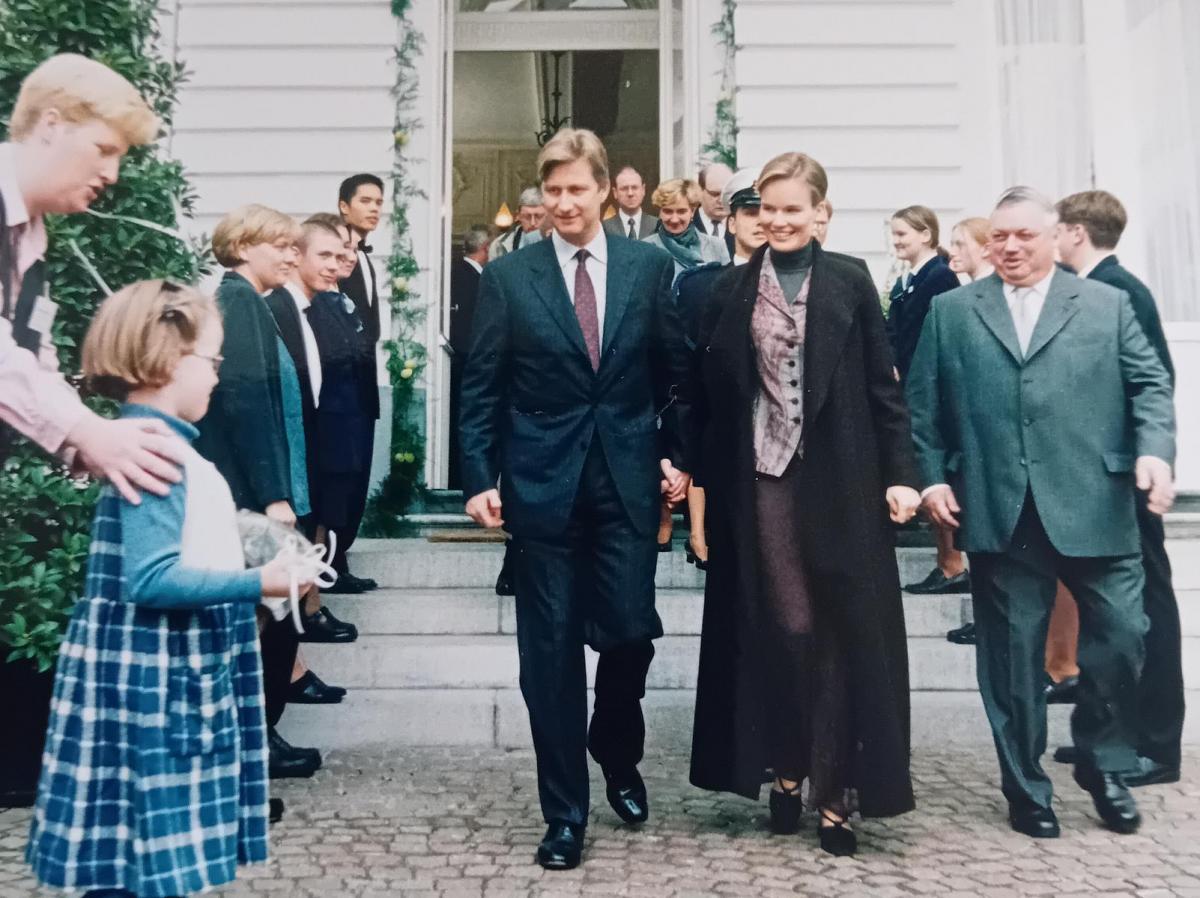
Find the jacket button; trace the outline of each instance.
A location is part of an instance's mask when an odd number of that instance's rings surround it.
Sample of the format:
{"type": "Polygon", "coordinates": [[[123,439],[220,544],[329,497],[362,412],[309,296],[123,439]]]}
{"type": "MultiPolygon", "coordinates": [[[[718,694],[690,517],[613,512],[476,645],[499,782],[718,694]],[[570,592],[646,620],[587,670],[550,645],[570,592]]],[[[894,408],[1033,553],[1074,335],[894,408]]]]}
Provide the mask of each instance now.
{"type": "Polygon", "coordinates": [[[797,380],[793,380],[789,382],[792,387],[796,387],[798,386],[798,382],[797,380]]]}
{"type": "Polygon", "coordinates": [[[1030,426],[1033,422],[1032,423],[1032,418],[1027,417],[1023,419],[1023,424],[1026,426],[1030,426]]]}
{"type": "Polygon", "coordinates": [[[799,404],[799,399],[797,398],[792,398],[791,401],[792,404],[799,404]]]}
{"type": "Polygon", "coordinates": [[[798,417],[793,417],[795,418],[791,419],[792,423],[797,424],[798,424],[802,423],[802,419],[798,417]]]}
{"type": "Polygon", "coordinates": [[[789,367],[795,367],[795,363],[796,364],[794,360],[788,360],[788,363],[787,363],[789,367]]]}
{"type": "Polygon", "coordinates": [[[1027,462],[1025,458],[1021,457],[1019,461],[1020,466],[1026,466],[1027,462]]]}

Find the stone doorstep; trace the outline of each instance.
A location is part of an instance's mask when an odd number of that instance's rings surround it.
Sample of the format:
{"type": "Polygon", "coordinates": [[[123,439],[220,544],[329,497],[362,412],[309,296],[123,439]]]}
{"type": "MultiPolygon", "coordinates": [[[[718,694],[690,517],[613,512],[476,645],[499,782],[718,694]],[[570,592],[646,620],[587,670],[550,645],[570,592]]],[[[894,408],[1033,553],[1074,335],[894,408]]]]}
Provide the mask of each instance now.
{"type": "MultiPolygon", "coordinates": [[[[436,590],[406,590],[382,589],[360,596],[328,595],[324,601],[337,617],[354,622],[362,635],[483,635],[516,634],[515,601],[512,597],[499,597],[490,589],[451,589],[436,590]]],[[[911,636],[940,636],[961,624],[964,605],[969,603],[969,597],[962,595],[938,596],[920,596],[904,595],[904,606],[907,632],[911,636]]],[[[700,634],[703,612],[703,592],[697,589],[662,589],[657,592],[656,604],[667,635],[696,635],[700,634]]]]}
{"type": "MultiPolygon", "coordinates": [[[[341,750],[386,745],[390,748],[418,746],[473,746],[515,749],[531,747],[527,714],[519,689],[369,689],[352,691],[340,706],[290,706],[279,727],[286,740],[297,745],[315,745],[324,750],[341,750]]],[[[919,690],[912,693],[912,742],[914,749],[960,746],[982,749],[991,746],[992,740],[977,693],[919,690]]],[[[649,690],[643,703],[647,726],[647,748],[652,751],[686,752],[691,740],[695,697],[694,690],[649,690]]],[[[1067,741],[1069,708],[1050,708],[1051,746],[1067,741]]],[[[1200,741],[1200,726],[1191,726],[1189,741],[1200,741]]]]}
{"type": "MultiPolygon", "coordinates": [[[[513,635],[471,636],[425,636],[361,636],[353,646],[306,644],[303,651],[308,664],[327,681],[348,688],[421,689],[440,688],[459,689],[518,688],[519,660],[513,635]]],[[[975,652],[946,642],[943,636],[908,638],[910,685],[915,690],[975,690],[975,652]]],[[[699,636],[668,636],[656,641],[656,655],[649,672],[648,687],[652,689],[695,689],[698,664],[699,636]]],[[[589,684],[593,679],[597,655],[588,649],[586,656],[589,684]]]]}
{"type": "MultiPolygon", "coordinates": [[[[372,577],[385,587],[425,589],[450,588],[491,589],[500,569],[503,547],[498,544],[458,543],[431,543],[423,539],[403,539],[389,540],[363,539],[356,542],[352,555],[352,568],[358,575],[372,577]]],[[[1167,540],[1177,590],[1200,590],[1200,538],[1167,540]]],[[[687,563],[682,550],[677,547],[675,551],[660,556],[655,584],[661,589],[703,589],[703,574],[687,563]]],[[[897,557],[901,583],[908,583],[923,579],[933,567],[935,557],[934,550],[926,548],[899,548],[897,557]]]]}

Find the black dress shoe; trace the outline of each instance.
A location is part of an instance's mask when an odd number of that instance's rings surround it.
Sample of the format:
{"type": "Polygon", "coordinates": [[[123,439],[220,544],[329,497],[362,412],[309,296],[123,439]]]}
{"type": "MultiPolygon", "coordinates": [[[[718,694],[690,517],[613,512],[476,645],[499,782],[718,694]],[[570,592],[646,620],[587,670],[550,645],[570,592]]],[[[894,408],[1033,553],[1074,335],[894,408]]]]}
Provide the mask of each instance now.
{"type": "Polygon", "coordinates": [[[333,585],[326,587],[322,587],[321,592],[327,594],[361,594],[366,591],[364,587],[357,582],[356,578],[346,574],[339,574],[333,585]]]}
{"type": "Polygon", "coordinates": [[[1079,676],[1071,676],[1057,682],[1050,682],[1045,688],[1046,704],[1076,704],[1079,682],[1079,676]]]}
{"type": "Polygon", "coordinates": [[[1077,749],[1072,745],[1056,747],[1053,757],[1054,761],[1058,763],[1073,765],[1078,764],[1081,756],[1077,749]]]}
{"type": "Polygon", "coordinates": [[[1060,828],[1058,820],[1052,809],[1033,805],[1018,807],[1010,804],[1009,811],[1010,826],[1015,831],[1034,838],[1058,838],[1060,834],[1060,828]]]}
{"type": "Polygon", "coordinates": [[[287,699],[288,703],[305,704],[333,704],[340,703],[348,692],[344,688],[326,685],[313,671],[309,670],[300,678],[290,685],[287,699]]]}
{"type": "Polygon", "coordinates": [[[284,814],[284,802],[279,798],[269,798],[269,823],[274,824],[280,822],[284,814]]]}
{"type": "Polygon", "coordinates": [[[951,643],[961,645],[976,645],[976,630],[974,622],[969,622],[960,627],[947,632],[947,640],[951,643]]]}
{"type": "Polygon", "coordinates": [[[342,644],[354,642],[358,637],[358,630],[353,624],[349,624],[339,621],[331,616],[323,606],[313,615],[303,617],[304,633],[300,634],[298,638],[300,642],[319,643],[338,643],[342,644]]]}
{"type": "Polygon", "coordinates": [[[817,829],[820,847],[827,853],[840,857],[855,856],[857,849],[857,838],[855,832],[850,828],[848,819],[831,816],[826,810],[822,809],[817,829]],[[821,825],[826,822],[830,825],[821,825]]]}
{"type": "Polygon", "coordinates": [[[1078,785],[1091,794],[1097,812],[1107,827],[1117,833],[1128,834],[1136,832],[1140,825],[1141,819],[1136,803],[1121,774],[1077,765],[1074,770],[1074,777],[1078,785]]]}
{"type": "Polygon", "coordinates": [[[283,739],[274,728],[268,728],[269,763],[269,777],[273,779],[286,778],[304,778],[312,776],[322,765],[322,759],[319,750],[312,748],[293,747],[283,739]]]}
{"type": "Polygon", "coordinates": [[[536,853],[536,860],[546,870],[569,870],[578,866],[581,861],[584,832],[584,826],[561,821],[555,821],[550,823],[536,853]]]}
{"type": "Polygon", "coordinates": [[[649,815],[647,791],[643,779],[635,768],[630,772],[618,775],[605,774],[606,784],[606,796],[611,806],[620,819],[627,824],[639,824],[645,822],[649,815]]]}
{"type": "Polygon", "coordinates": [[[365,591],[372,591],[378,589],[378,582],[372,578],[364,578],[351,574],[347,574],[348,577],[365,591]]]}
{"type": "Polygon", "coordinates": [[[771,789],[769,795],[770,827],[772,833],[779,835],[791,835],[798,832],[804,807],[799,784],[794,790],[785,792],[775,788],[771,789]]]}
{"type": "Polygon", "coordinates": [[[1139,756],[1134,770],[1124,773],[1123,778],[1126,785],[1132,788],[1156,784],[1165,784],[1178,782],[1181,776],[1180,767],[1162,764],[1144,756],[1139,756]]]}
{"type": "Polygon", "coordinates": [[[903,590],[912,594],[925,595],[958,594],[970,592],[970,579],[969,572],[965,570],[952,577],[947,578],[940,568],[935,567],[923,580],[903,586],[903,590]]]}

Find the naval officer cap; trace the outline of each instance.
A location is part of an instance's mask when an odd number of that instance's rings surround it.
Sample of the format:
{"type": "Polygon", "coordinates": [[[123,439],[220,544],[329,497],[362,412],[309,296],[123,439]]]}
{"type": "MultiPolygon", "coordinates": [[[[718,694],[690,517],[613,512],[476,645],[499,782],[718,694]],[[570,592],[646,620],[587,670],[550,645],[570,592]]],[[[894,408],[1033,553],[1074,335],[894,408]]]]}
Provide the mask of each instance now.
{"type": "Polygon", "coordinates": [[[731,213],[740,208],[757,207],[761,205],[761,198],[755,186],[757,174],[755,170],[746,168],[740,170],[730,179],[722,192],[722,202],[731,213]]]}

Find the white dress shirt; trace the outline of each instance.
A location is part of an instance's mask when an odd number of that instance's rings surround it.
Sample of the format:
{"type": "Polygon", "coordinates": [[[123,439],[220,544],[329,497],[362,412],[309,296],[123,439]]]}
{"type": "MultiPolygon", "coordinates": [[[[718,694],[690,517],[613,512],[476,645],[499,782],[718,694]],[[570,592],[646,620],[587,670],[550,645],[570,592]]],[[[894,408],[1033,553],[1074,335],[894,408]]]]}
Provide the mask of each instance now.
{"type": "Polygon", "coordinates": [[[483,265],[473,258],[463,256],[463,261],[472,267],[478,273],[482,274],[483,265]]]}
{"type": "Polygon", "coordinates": [[[294,302],[299,316],[305,351],[309,378],[315,407],[319,405],[319,400],[322,382],[322,372],[318,346],[310,323],[306,314],[311,302],[304,292],[302,288],[289,282],[286,287],[294,302]]]}
{"type": "Polygon", "coordinates": [[[632,223],[634,239],[640,239],[640,225],[643,213],[640,209],[632,215],[622,211],[618,213],[620,218],[622,234],[628,236],[630,231],[631,222],[632,223]]]}
{"type": "Polygon", "coordinates": [[[575,279],[578,266],[577,252],[582,248],[587,250],[589,254],[586,263],[586,269],[593,286],[596,302],[600,344],[603,348],[606,302],[607,266],[607,239],[602,227],[585,247],[578,247],[562,238],[556,230],[552,232],[553,245],[566,285],[568,295],[573,306],[575,299],[575,279]]]}
{"type": "Polygon", "coordinates": [[[1039,282],[1029,287],[1019,287],[1006,283],[1003,286],[1004,295],[1013,319],[1022,355],[1027,352],[1033,332],[1045,302],[1054,274],[1053,266],[1049,273],[1039,282]]]}
{"type": "Polygon", "coordinates": [[[376,282],[376,273],[372,262],[369,255],[359,250],[357,253],[359,263],[359,267],[366,290],[365,294],[368,304],[371,300],[372,296],[377,295],[375,288],[376,282]]]}
{"type": "Polygon", "coordinates": [[[702,206],[698,211],[706,233],[723,240],[725,235],[725,223],[723,220],[719,222],[714,220],[709,217],[702,206]]]}

